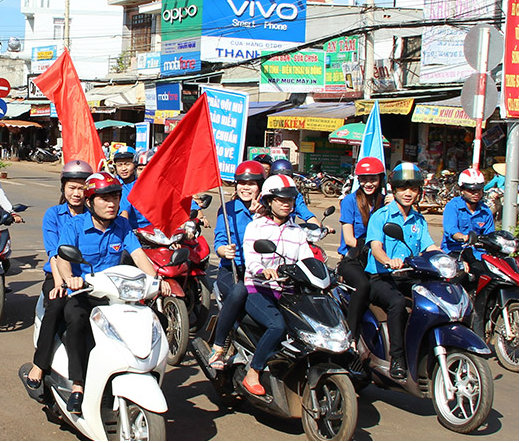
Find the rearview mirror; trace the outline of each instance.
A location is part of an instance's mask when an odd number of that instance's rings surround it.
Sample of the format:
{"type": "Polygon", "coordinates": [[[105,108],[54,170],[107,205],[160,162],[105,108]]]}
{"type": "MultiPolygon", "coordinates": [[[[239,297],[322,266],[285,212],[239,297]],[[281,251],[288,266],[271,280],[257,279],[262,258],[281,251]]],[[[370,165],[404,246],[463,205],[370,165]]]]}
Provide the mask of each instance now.
{"type": "Polygon", "coordinates": [[[390,237],[403,242],[405,243],[404,234],[403,236],[403,231],[400,225],[393,223],[389,222],[383,225],[383,233],[390,237]]]}
{"type": "Polygon", "coordinates": [[[70,245],[63,245],[58,248],[58,256],[64,260],[72,263],[79,264],[85,263],[84,259],[80,250],[74,246],[70,245]]]}
{"type": "Polygon", "coordinates": [[[168,266],[177,266],[187,261],[189,257],[189,250],[186,248],[179,248],[181,249],[176,249],[173,253],[170,259],[168,266]]]}
{"type": "Polygon", "coordinates": [[[331,206],[325,209],[323,216],[324,214],[324,217],[327,217],[331,215],[335,212],[336,209],[335,206],[331,206]]]}
{"type": "Polygon", "coordinates": [[[254,243],[254,250],[260,254],[273,253],[276,251],[276,246],[272,241],[268,240],[256,240],[254,243]]]}

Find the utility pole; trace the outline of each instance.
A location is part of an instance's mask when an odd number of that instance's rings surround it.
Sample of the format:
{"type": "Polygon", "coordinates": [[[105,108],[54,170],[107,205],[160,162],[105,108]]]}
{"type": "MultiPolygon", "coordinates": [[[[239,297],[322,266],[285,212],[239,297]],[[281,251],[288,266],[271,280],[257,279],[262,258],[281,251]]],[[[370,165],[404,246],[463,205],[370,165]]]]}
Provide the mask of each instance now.
{"type": "MultiPolygon", "coordinates": [[[[369,99],[371,96],[373,82],[372,84],[374,73],[374,30],[366,33],[365,42],[365,60],[364,71],[363,94],[364,99],[369,99]]],[[[375,0],[367,0],[366,5],[367,9],[366,18],[366,24],[368,27],[372,27],[374,23],[374,14],[375,0]]]]}
{"type": "Polygon", "coordinates": [[[69,24],[70,12],[70,0],[65,0],[64,22],[64,45],[67,50],[70,51],[70,28],[69,24]]]}
{"type": "Polygon", "coordinates": [[[513,123],[508,123],[509,130],[508,135],[506,153],[506,166],[505,185],[503,207],[502,228],[513,233],[517,225],[517,216],[518,206],[517,201],[518,197],[519,175],[519,123],[515,122],[513,123]]]}

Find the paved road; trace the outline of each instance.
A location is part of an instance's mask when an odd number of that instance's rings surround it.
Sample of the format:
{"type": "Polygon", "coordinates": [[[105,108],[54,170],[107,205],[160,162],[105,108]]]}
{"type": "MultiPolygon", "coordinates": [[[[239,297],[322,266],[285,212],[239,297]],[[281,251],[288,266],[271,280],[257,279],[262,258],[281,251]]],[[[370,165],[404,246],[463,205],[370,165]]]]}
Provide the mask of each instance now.
{"type": "MultiPolygon", "coordinates": [[[[45,258],[40,228],[42,215],[47,207],[58,203],[58,167],[28,163],[14,163],[8,170],[10,179],[0,181],[13,203],[22,202],[31,206],[24,216],[27,223],[10,227],[13,246],[12,268],[6,281],[14,291],[7,295],[5,314],[0,323],[0,440],[81,440],[65,426],[48,422],[41,406],[29,399],[17,376],[17,370],[22,364],[31,360],[33,352],[32,333],[34,307],[41,287],[42,269],[45,258]]],[[[518,440],[519,414],[518,410],[519,390],[518,376],[501,368],[492,358],[490,363],[495,383],[495,395],[494,406],[486,426],[470,436],[459,435],[444,429],[437,422],[431,401],[415,398],[408,395],[387,391],[371,386],[365,390],[359,400],[359,422],[354,438],[358,440],[399,440],[406,441],[449,440],[518,440]]],[[[221,409],[209,383],[201,373],[194,361],[188,357],[179,368],[169,368],[163,387],[170,409],[167,414],[167,440],[306,440],[299,421],[283,420],[253,410],[245,404],[233,411],[221,409]]],[[[312,199],[311,209],[318,215],[330,204],[337,204],[335,200],[320,198],[316,194],[312,199]]],[[[336,262],[337,236],[330,236],[322,244],[329,253],[331,265],[336,262]]],[[[434,240],[438,243],[441,237],[441,216],[428,216],[434,240]]],[[[208,212],[209,219],[214,223],[218,197],[214,194],[215,201],[208,212]]],[[[329,223],[338,229],[338,213],[330,217],[329,223]]],[[[213,256],[210,273],[214,276],[216,262],[213,256]]],[[[208,241],[212,242],[212,230],[205,230],[208,241]]]]}

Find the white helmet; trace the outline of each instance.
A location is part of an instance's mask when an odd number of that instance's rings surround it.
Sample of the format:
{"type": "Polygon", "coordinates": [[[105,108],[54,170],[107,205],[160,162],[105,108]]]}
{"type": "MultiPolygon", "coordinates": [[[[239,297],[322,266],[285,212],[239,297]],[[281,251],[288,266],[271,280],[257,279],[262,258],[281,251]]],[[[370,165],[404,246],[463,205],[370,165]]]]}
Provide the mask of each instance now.
{"type": "Polygon", "coordinates": [[[472,168],[468,168],[461,172],[459,176],[458,182],[458,186],[463,189],[474,190],[478,190],[483,189],[484,185],[485,179],[483,175],[479,170],[472,168]]]}
{"type": "Polygon", "coordinates": [[[262,197],[273,196],[273,197],[290,198],[296,198],[298,191],[294,180],[290,177],[282,174],[279,174],[268,177],[263,184],[262,189],[262,197]]]}

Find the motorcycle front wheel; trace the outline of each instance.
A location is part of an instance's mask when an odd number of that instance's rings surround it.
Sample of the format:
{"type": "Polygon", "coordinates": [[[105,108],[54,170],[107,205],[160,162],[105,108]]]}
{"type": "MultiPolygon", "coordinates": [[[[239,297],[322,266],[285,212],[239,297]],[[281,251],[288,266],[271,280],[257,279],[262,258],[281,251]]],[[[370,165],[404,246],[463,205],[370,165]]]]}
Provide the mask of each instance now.
{"type": "Polygon", "coordinates": [[[177,365],[181,362],[186,352],[189,338],[189,318],[186,306],[183,300],[181,300],[175,297],[165,297],[163,301],[163,312],[168,321],[168,325],[166,333],[169,349],[167,359],[167,363],[172,366],[177,365]]]}
{"type": "Polygon", "coordinates": [[[512,336],[509,340],[507,337],[503,316],[502,315],[497,319],[495,330],[495,349],[496,355],[501,365],[508,370],[515,372],[519,372],[519,303],[511,303],[508,307],[508,317],[511,329],[512,336]]]}
{"type": "MultiPolygon", "coordinates": [[[[165,441],[166,437],[165,420],[162,415],[148,410],[128,400],[127,401],[127,409],[131,435],[129,441],[165,441]]],[[[118,420],[117,427],[117,433],[110,438],[110,440],[122,440],[122,425],[119,418],[118,420]]]]}
{"type": "Polygon", "coordinates": [[[353,386],[348,376],[344,374],[335,374],[326,377],[322,377],[315,389],[316,398],[318,403],[318,407],[315,411],[312,400],[312,392],[308,385],[305,388],[303,394],[303,407],[302,420],[303,428],[309,440],[320,441],[324,440],[337,441],[351,440],[356,427],[358,412],[357,397],[353,386]]]}
{"type": "Polygon", "coordinates": [[[448,374],[455,391],[454,399],[450,400],[446,394],[443,375],[438,363],[434,368],[432,380],[432,394],[433,404],[440,423],[446,428],[459,433],[467,434],[478,428],[486,419],[492,407],[494,390],[492,375],[487,362],[482,357],[463,351],[456,350],[448,352],[446,357],[448,374]]]}

